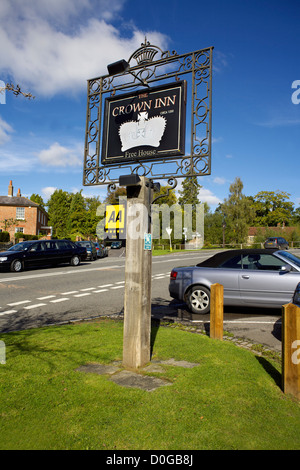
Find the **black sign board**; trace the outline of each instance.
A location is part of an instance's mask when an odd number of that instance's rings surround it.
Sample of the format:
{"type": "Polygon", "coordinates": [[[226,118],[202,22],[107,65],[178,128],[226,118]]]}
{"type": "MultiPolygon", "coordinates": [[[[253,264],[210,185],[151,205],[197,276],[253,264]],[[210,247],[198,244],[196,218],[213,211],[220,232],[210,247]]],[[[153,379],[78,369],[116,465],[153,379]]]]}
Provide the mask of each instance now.
{"type": "Polygon", "coordinates": [[[295,290],[293,298],[293,303],[297,305],[298,306],[300,306],[300,283],[298,283],[295,290]]]}
{"type": "Polygon", "coordinates": [[[186,80],[173,83],[107,98],[105,102],[105,115],[103,131],[102,160],[102,165],[139,160],[155,160],[185,154],[185,119],[186,97],[186,80]]]}

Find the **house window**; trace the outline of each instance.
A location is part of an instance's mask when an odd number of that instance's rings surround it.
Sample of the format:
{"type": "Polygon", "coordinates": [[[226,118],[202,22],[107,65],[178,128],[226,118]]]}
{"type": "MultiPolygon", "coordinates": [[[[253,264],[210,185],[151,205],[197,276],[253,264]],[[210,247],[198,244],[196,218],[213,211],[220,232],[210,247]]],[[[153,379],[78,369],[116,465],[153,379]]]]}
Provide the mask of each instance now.
{"type": "Polygon", "coordinates": [[[25,208],[23,207],[17,207],[16,210],[16,219],[20,220],[24,220],[25,218],[25,208]]]}
{"type": "Polygon", "coordinates": [[[24,233],[24,228],[22,227],[16,227],[15,232],[19,232],[24,233]]]}

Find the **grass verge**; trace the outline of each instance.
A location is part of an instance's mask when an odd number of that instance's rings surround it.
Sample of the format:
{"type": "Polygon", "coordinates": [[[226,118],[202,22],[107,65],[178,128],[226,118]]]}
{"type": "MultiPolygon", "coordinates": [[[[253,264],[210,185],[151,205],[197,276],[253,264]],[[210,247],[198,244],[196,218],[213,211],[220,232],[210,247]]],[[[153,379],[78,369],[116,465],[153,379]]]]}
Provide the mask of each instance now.
{"type": "Polygon", "coordinates": [[[283,394],[280,388],[280,364],[271,361],[239,348],[229,342],[213,340],[205,336],[167,327],[152,327],[153,354],[152,361],[171,358],[199,363],[197,367],[190,369],[164,365],[164,373],[152,373],[173,383],[150,392],[122,387],[110,381],[108,376],[81,373],[75,370],[81,365],[89,363],[108,363],[122,359],[123,322],[114,320],[104,319],[95,322],[28,330],[0,335],[0,340],[4,341],[6,349],[6,364],[0,364],[1,395],[0,412],[0,449],[76,449],[143,450],[252,449],[300,449],[300,403],[291,397],[283,394]]]}

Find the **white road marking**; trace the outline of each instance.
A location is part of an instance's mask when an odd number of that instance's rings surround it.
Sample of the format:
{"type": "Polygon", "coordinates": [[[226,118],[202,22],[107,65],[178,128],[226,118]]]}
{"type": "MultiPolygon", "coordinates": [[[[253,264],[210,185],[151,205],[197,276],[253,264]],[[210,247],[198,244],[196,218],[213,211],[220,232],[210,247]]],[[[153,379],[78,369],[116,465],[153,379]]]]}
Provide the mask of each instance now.
{"type": "Polygon", "coordinates": [[[122,267],[119,265],[109,265],[109,266],[94,268],[80,268],[80,266],[77,270],[75,266],[74,269],[66,271],[62,271],[50,272],[41,274],[23,275],[20,272],[20,275],[13,277],[11,277],[0,279],[0,283],[1,282],[20,281],[25,280],[37,278],[52,277],[64,275],[69,274],[79,274],[82,276],[85,272],[96,271],[103,271],[122,267]]]}
{"type": "Polygon", "coordinates": [[[2,313],[1,311],[0,316],[8,314],[17,313],[17,311],[15,310],[8,310],[3,312],[2,313]]]}
{"type": "Polygon", "coordinates": [[[77,294],[73,296],[75,297],[81,297],[91,295],[90,293],[81,293],[83,294],[77,294]]]}
{"type": "Polygon", "coordinates": [[[69,300],[69,298],[60,298],[58,299],[49,301],[52,303],[57,303],[69,300]]]}
{"type": "Polygon", "coordinates": [[[69,295],[78,293],[80,291],[75,290],[74,291],[70,291],[61,293],[61,295],[69,295]]]}
{"type": "Polygon", "coordinates": [[[9,306],[14,306],[21,305],[26,303],[30,303],[32,301],[28,300],[23,300],[25,301],[14,302],[16,303],[12,303],[6,304],[9,306]]]}
{"type": "Polygon", "coordinates": [[[37,300],[46,300],[52,298],[56,297],[54,296],[56,295],[50,295],[46,296],[37,298],[37,300]]]}
{"type": "Polygon", "coordinates": [[[24,309],[27,309],[28,310],[44,306],[47,304],[43,303],[39,303],[41,304],[36,304],[24,307],[24,309]]]}

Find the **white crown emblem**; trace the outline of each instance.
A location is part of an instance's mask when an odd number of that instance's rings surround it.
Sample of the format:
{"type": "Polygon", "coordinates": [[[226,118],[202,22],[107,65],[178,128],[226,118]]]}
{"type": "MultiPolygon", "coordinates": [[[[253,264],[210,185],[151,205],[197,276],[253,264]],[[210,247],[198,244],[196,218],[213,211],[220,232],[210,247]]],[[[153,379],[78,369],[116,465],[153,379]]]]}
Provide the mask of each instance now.
{"type": "Polygon", "coordinates": [[[149,146],[158,147],[166,126],[166,120],[163,116],[158,116],[148,119],[148,112],[142,112],[138,114],[137,121],[131,121],[120,124],[119,133],[122,145],[121,150],[125,151],[133,147],[142,146],[149,146]]]}

